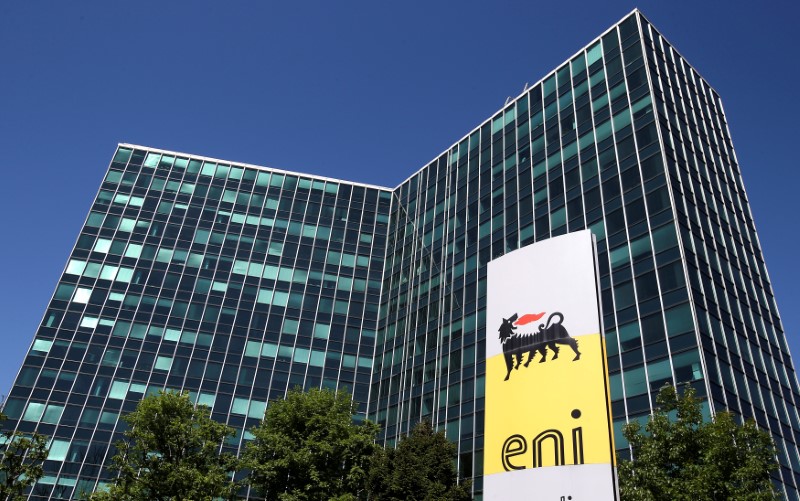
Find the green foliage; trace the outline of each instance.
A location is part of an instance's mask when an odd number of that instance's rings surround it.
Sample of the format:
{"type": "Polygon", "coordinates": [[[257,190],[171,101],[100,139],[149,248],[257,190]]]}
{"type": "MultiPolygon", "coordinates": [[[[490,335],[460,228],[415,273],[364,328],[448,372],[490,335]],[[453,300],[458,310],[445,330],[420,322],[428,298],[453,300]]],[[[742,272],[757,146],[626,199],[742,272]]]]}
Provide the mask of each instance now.
{"type": "MultiPolygon", "coordinates": [[[[0,435],[0,499],[17,501],[27,498],[23,494],[27,488],[34,484],[43,474],[42,464],[48,456],[48,438],[37,433],[30,435],[9,431],[3,431],[0,435]]],[[[6,416],[0,413],[0,422],[6,421],[6,416]]]]}
{"type": "Polygon", "coordinates": [[[335,393],[329,390],[311,390],[305,393],[297,389],[289,392],[284,400],[274,401],[269,404],[264,421],[252,431],[256,439],[247,446],[244,457],[246,467],[251,470],[249,482],[259,492],[270,499],[291,500],[356,499],[364,490],[370,458],[377,446],[373,443],[379,426],[367,421],[360,425],[354,424],[352,418],[354,407],[350,396],[344,392],[335,393]]]}
{"type": "Polygon", "coordinates": [[[122,500],[126,501],[149,500],[210,500],[216,498],[233,499],[238,488],[230,479],[229,474],[237,468],[238,462],[235,456],[220,451],[223,440],[234,433],[230,427],[211,420],[209,408],[202,406],[195,407],[186,393],[163,392],[144,398],[133,412],[124,417],[130,428],[125,433],[125,439],[116,444],[118,452],[113,458],[110,470],[119,473],[108,492],[94,493],[91,500],[122,500]]]}
{"type": "Polygon", "coordinates": [[[620,461],[618,469],[622,500],[644,501],[679,500],[701,501],[733,499],[755,501],[779,499],[770,481],[770,471],[777,468],[774,446],[770,435],[750,421],[739,427],[730,413],[718,413],[713,422],[703,422],[699,401],[689,387],[681,398],[672,386],[666,385],[660,391],[657,398],[658,409],[643,430],[638,422],[627,424],[622,432],[633,448],[633,461],[620,461]]]}
{"type": "Polygon", "coordinates": [[[379,450],[374,456],[368,484],[369,498],[381,501],[398,500],[447,500],[458,501],[471,499],[469,481],[457,484],[458,476],[453,462],[457,453],[456,445],[448,441],[443,432],[435,432],[429,422],[423,422],[415,426],[410,435],[400,440],[397,449],[379,450]]]}

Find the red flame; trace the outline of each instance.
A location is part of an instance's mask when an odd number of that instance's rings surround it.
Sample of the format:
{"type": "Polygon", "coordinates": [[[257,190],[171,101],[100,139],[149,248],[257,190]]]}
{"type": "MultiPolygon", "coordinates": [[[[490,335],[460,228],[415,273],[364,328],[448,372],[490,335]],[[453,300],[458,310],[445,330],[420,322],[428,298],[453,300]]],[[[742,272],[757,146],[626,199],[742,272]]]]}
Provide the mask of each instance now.
{"type": "Polygon", "coordinates": [[[542,318],[545,314],[545,311],[537,314],[526,314],[519,318],[515,323],[515,325],[524,325],[529,323],[534,322],[542,318]]]}

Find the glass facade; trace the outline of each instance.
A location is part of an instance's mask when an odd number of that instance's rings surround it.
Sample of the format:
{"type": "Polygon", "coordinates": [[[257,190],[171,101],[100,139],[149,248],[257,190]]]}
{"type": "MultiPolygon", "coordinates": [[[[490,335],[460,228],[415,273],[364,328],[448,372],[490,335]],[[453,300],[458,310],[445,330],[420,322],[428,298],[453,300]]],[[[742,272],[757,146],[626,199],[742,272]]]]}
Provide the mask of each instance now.
{"type": "Polygon", "coordinates": [[[121,145],[117,150],[4,409],[23,432],[36,430],[54,438],[45,474],[33,490],[35,497],[67,498],[95,488],[95,482],[107,478],[104,468],[115,451],[111,445],[125,426],[119,416],[132,410],[143,396],[163,389],[188,390],[195,401],[211,406],[213,418],[233,426],[238,433],[225,445],[235,452],[262,417],[267,403],[295,386],[349,388],[365,415],[371,377],[391,194],[389,190],[121,145]]]}
{"type": "Polygon", "coordinates": [[[213,416],[238,430],[226,446],[238,451],[268,403],[293,386],[347,388],[360,405],[359,414],[383,425],[382,441],[391,445],[421,419],[429,419],[459,445],[458,467],[464,477],[473,477],[476,495],[482,492],[486,262],[507,252],[539,240],[589,227],[597,237],[616,444],[626,454],[621,428],[627,421],[646,418],[663,383],[691,384],[703,398],[706,416],[726,408],[767,428],[776,440],[781,467],[774,477],[790,499],[797,499],[800,480],[798,386],[718,95],[636,10],[395,189],[376,187],[128,145],[119,146],[5,406],[12,427],[53,436],[45,477],[34,487],[32,498],[70,499],[106,480],[113,442],[125,428],[118,416],[133,409],[143,395],[163,389],[188,390],[196,401],[212,407],[213,416]]]}

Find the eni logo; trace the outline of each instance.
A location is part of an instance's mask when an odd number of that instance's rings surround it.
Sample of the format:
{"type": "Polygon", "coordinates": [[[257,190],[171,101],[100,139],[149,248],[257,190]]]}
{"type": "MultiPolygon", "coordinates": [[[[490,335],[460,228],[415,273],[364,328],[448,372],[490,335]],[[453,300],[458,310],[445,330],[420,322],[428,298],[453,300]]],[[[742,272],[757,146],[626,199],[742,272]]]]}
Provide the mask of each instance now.
{"type": "MultiPolygon", "coordinates": [[[[517,434],[509,436],[503,444],[501,455],[501,462],[505,471],[520,470],[528,468],[527,464],[532,464],[533,468],[551,465],[551,457],[553,466],[559,466],[566,465],[565,458],[565,443],[563,433],[556,429],[549,429],[543,431],[530,440],[530,445],[524,436],[517,434]],[[520,457],[529,453],[529,449],[532,454],[532,463],[519,464],[520,457]]],[[[571,429],[572,455],[570,464],[578,465],[584,464],[584,454],[583,431],[581,425],[571,429]]],[[[577,421],[581,416],[580,409],[574,409],[571,413],[571,417],[577,421]]]]}
{"type": "Polygon", "coordinates": [[[508,380],[512,369],[519,369],[524,355],[529,354],[524,366],[528,367],[534,356],[535,352],[539,352],[542,357],[538,363],[544,363],[547,359],[547,348],[553,349],[554,354],[551,360],[557,359],[560,351],[558,345],[568,345],[575,354],[573,361],[579,360],[581,355],[578,349],[578,343],[576,339],[572,338],[562,324],[564,317],[561,312],[554,312],[548,318],[546,324],[540,324],[536,333],[519,333],[515,332],[518,326],[524,325],[542,318],[545,312],[537,314],[525,314],[520,319],[516,313],[507,319],[503,318],[498,330],[507,369],[507,373],[504,380],[508,380]],[[554,317],[558,317],[557,321],[553,321],[554,317]],[[515,355],[517,360],[514,365],[515,355]]]}

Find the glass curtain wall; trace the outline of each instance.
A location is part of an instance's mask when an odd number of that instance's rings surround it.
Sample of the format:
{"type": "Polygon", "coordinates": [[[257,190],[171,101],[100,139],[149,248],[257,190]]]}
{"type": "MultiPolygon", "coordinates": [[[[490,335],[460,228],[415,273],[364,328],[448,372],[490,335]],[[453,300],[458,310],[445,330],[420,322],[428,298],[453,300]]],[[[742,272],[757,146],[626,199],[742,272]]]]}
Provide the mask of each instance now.
{"type": "Polygon", "coordinates": [[[139,399],[164,389],[189,391],[193,401],[211,407],[213,419],[230,424],[237,432],[225,445],[234,453],[249,436],[248,429],[259,422],[270,399],[281,398],[290,387],[325,387],[350,391],[359,405],[359,418],[365,416],[371,375],[390,200],[389,190],[150,150],[120,146],[115,155],[4,409],[19,432],[39,431],[53,438],[50,455],[45,464],[45,474],[33,490],[34,499],[75,497],[107,479],[106,466],[125,426],[118,417],[134,409],[139,399]]]}
{"type": "Polygon", "coordinates": [[[711,403],[716,411],[728,410],[746,419],[752,419],[773,434],[782,468],[779,474],[784,485],[793,489],[800,483],[800,460],[796,443],[800,440],[797,407],[800,394],[774,297],[719,96],[657,31],[642,17],[642,26],[658,119],[676,212],[697,329],[699,334],[711,403]]]}
{"type": "Polygon", "coordinates": [[[459,445],[460,474],[474,477],[476,494],[481,492],[484,368],[484,331],[486,262],[523,245],[587,227],[597,236],[616,443],[623,457],[628,453],[621,429],[627,421],[647,419],[659,388],[666,383],[693,386],[703,401],[704,415],[726,408],[769,427],[779,444],[783,482],[791,499],[797,495],[793,477],[799,470],[794,435],[799,430],[794,396],[798,384],[789,359],[718,96],[662,39],[636,11],[403,183],[394,193],[370,416],[384,426],[386,442],[392,444],[422,418],[431,420],[459,445]],[[714,195],[718,202],[698,203],[714,195]],[[711,247],[702,248],[703,234],[711,247]]]}

